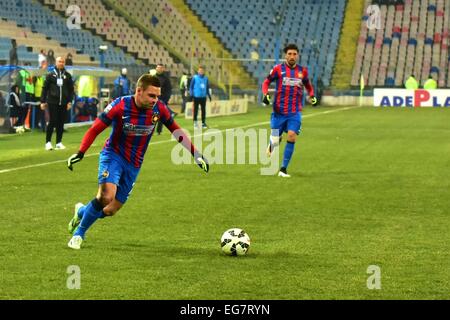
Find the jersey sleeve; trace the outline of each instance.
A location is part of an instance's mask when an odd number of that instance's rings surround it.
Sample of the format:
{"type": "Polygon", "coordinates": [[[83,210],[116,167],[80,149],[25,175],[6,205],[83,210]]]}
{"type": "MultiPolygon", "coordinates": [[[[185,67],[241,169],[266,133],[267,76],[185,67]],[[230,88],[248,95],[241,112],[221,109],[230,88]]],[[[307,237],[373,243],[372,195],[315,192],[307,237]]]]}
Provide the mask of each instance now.
{"type": "Polygon", "coordinates": [[[309,96],[314,96],[314,90],[312,85],[308,76],[308,69],[304,67],[302,71],[303,75],[302,81],[307,91],[309,96]]]}
{"type": "Polygon", "coordinates": [[[273,67],[269,74],[264,81],[262,85],[262,91],[265,96],[268,92],[269,87],[270,83],[277,79],[279,77],[279,73],[278,68],[279,70],[279,65],[277,65],[273,67]]]}
{"type": "Polygon", "coordinates": [[[104,122],[105,124],[109,126],[112,122],[115,117],[120,116],[121,109],[120,107],[123,103],[121,98],[117,98],[109,104],[99,116],[100,120],[104,122]]]}
{"type": "Polygon", "coordinates": [[[273,67],[266,79],[267,79],[271,82],[272,82],[279,77],[279,67],[280,69],[279,65],[277,65],[273,67]]]}
{"type": "Polygon", "coordinates": [[[97,136],[105,129],[109,126],[97,117],[92,126],[90,128],[85,134],[82,140],[79,150],[80,151],[84,153],[86,152],[94,141],[97,136]]]}
{"type": "Polygon", "coordinates": [[[165,104],[161,102],[159,102],[158,107],[160,114],[160,120],[166,127],[170,127],[174,120],[169,110],[165,104]]]}

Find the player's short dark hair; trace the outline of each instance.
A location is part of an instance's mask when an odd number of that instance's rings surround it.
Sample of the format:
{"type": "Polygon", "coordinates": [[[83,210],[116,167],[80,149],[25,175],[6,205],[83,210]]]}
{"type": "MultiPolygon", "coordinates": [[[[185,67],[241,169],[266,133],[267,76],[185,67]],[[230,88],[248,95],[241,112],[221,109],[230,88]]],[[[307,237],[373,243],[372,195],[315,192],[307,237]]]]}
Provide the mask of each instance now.
{"type": "Polygon", "coordinates": [[[144,74],[138,79],[136,87],[143,88],[141,89],[145,90],[150,86],[161,87],[160,81],[158,77],[148,74],[144,74]]]}
{"type": "Polygon", "coordinates": [[[297,45],[292,43],[291,44],[287,44],[284,49],[285,50],[283,50],[285,54],[286,54],[288,50],[296,50],[298,54],[299,50],[299,49],[297,45]]]}

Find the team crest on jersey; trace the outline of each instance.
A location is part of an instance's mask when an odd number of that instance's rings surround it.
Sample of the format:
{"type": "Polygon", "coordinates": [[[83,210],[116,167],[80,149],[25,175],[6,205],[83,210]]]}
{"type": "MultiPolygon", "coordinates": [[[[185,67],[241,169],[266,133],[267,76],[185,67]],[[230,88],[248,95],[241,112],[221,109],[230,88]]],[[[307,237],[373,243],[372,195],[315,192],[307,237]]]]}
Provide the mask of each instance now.
{"type": "Polygon", "coordinates": [[[102,173],[102,177],[104,178],[108,178],[109,176],[109,172],[106,170],[105,169],[102,173]]]}
{"type": "Polygon", "coordinates": [[[160,119],[160,115],[159,112],[155,112],[154,114],[153,112],[152,119],[152,124],[156,124],[160,119]]]}

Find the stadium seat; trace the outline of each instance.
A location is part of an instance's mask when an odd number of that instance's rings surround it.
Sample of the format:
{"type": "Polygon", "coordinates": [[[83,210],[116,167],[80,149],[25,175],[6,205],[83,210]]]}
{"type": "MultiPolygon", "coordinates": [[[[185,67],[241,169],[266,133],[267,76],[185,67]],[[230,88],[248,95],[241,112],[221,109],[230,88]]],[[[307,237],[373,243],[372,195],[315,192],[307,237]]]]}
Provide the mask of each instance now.
{"type": "MultiPolygon", "coordinates": [[[[402,80],[409,73],[415,72],[421,81],[427,77],[431,69],[449,70],[448,55],[448,30],[446,26],[450,25],[449,17],[445,13],[447,9],[443,0],[432,0],[416,1],[408,0],[402,5],[393,6],[380,3],[383,14],[382,27],[385,31],[381,33],[382,41],[381,57],[378,56],[378,31],[375,40],[375,49],[372,55],[366,55],[371,51],[373,35],[367,32],[367,26],[361,23],[361,27],[351,85],[355,85],[356,75],[362,64],[359,60],[360,54],[364,51],[364,64],[372,65],[371,74],[377,74],[378,85],[392,85],[392,79],[395,85],[401,85],[402,80]],[[375,70],[378,64],[380,69],[375,70]],[[386,77],[384,75],[387,66],[386,77]]],[[[439,78],[441,83],[446,81],[449,75],[440,73],[439,78]]],[[[367,20],[365,13],[361,20],[367,20]]]]}

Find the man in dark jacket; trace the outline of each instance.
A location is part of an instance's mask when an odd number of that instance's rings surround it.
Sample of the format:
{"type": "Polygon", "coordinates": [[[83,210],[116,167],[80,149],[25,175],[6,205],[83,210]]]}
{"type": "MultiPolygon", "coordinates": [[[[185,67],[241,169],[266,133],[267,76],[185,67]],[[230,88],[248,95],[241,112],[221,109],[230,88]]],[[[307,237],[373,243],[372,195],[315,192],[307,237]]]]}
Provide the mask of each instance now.
{"type": "Polygon", "coordinates": [[[45,109],[48,104],[50,119],[46,133],[46,141],[45,150],[53,150],[51,142],[52,134],[55,127],[56,129],[56,149],[65,149],[65,147],[62,143],[62,139],[65,119],[67,118],[67,110],[71,109],[74,92],[74,85],[72,77],[65,69],[65,59],[62,57],[56,57],[56,68],[47,74],[42,90],[41,101],[41,109],[45,109]]]}
{"type": "MultiPolygon", "coordinates": [[[[176,114],[169,106],[169,102],[171,97],[172,92],[172,88],[171,83],[169,78],[165,72],[165,65],[161,63],[159,63],[156,67],[156,73],[155,75],[159,78],[161,86],[161,95],[159,98],[168,108],[173,118],[176,114]]],[[[162,123],[158,121],[157,128],[157,134],[160,135],[162,131],[162,123]]]]}

